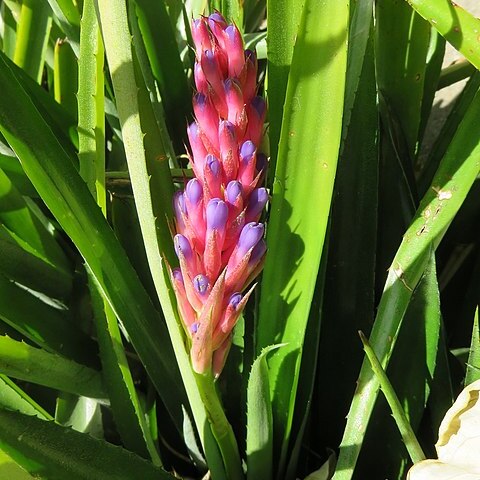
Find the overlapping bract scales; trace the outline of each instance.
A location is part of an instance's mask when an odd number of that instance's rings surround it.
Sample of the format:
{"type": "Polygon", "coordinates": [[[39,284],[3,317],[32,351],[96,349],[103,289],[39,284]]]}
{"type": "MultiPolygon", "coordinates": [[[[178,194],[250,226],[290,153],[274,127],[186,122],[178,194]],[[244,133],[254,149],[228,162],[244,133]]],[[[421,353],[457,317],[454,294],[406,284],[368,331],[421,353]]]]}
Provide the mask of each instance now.
{"type": "Polygon", "coordinates": [[[256,95],[257,85],[257,62],[255,53],[244,49],[242,37],[236,25],[229,25],[219,12],[193,21],[192,30],[196,54],[194,75],[197,92],[192,99],[196,121],[188,127],[191,166],[196,177],[187,183],[184,190],[175,193],[174,202],[177,234],[173,240],[181,268],[172,270],[172,280],[184,325],[191,339],[191,355],[193,368],[200,374],[213,369],[215,376],[220,374],[230,347],[232,331],[252,291],[243,292],[262,268],[266,247],[264,240],[264,225],[258,222],[268,199],[267,190],[260,185],[264,179],[267,162],[266,156],[258,151],[262,138],[266,107],[264,100],[256,95]]]}

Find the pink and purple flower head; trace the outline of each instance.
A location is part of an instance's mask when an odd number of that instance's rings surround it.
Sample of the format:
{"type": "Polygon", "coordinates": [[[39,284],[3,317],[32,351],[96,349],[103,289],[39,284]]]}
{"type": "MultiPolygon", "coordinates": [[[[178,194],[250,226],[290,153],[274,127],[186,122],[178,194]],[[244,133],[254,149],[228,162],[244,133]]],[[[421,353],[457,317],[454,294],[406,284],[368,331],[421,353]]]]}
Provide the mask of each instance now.
{"type": "Polygon", "coordinates": [[[244,291],[261,270],[266,250],[263,223],[258,223],[268,199],[268,192],[261,185],[267,164],[266,157],[260,150],[266,111],[265,100],[257,95],[257,62],[255,53],[244,49],[242,37],[236,25],[231,25],[216,11],[211,16],[193,20],[192,35],[195,45],[196,58],[194,76],[197,92],[193,98],[194,121],[187,129],[190,145],[190,161],[195,177],[187,183],[183,191],[175,192],[174,201],[176,232],[174,243],[180,266],[172,271],[172,281],[176,295],[180,314],[190,341],[192,366],[198,374],[212,370],[217,377],[223,368],[231,343],[232,331],[253,289],[244,291]]]}

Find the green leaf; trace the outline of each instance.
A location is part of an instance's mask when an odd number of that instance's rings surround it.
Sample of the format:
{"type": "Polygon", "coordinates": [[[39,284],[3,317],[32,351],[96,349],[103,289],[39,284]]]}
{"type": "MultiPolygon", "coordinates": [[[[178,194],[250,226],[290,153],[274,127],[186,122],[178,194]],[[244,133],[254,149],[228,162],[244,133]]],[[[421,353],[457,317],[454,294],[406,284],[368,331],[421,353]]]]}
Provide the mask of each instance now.
{"type": "Polygon", "coordinates": [[[267,44],[268,56],[266,90],[268,101],[268,110],[270,153],[270,175],[272,179],[275,173],[277,157],[279,147],[285,99],[294,46],[305,0],[267,0],[267,44]]]}
{"type": "MultiPolygon", "coordinates": [[[[480,95],[477,94],[458,129],[438,169],[431,186],[422,200],[413,221],[405,234],[389,270],[386,284],[379,306],[370,341],[383,367],[387,365],[395,345],[395,339],[411,297],[423,274],[427,265],[431,249],[436,249],[449,225],[458,211],[480,170],[480,139],[476,131],[477,118],[480,113],[480,95]]],[[[351,478],[362,443],[364,434],[378,391],[378,383],[371,375],[368,364],[364,362],[359,379],[361,395],[355,395],[351,406],[341,447],[335,480],[345,480],[351,478]]]]}
{"type": "Polygon", "coordinates": [[[368,43],[371,43],[371,27],[373,16],[373,0],[360,1],[352,5],[351,19],[349,33],[349,42],[347,64],[347,78],[345,92],[343,127],[342,141],[344,141],[350,125],[352,112],[355,102],[357,92],[361,85],[360,80],[364,66],[368,43]]]}
{"type": "Polygon", "coordinates": [[[430,41],[430,25],[419,16],[405,3],[394,0],[385,0],[376,4],[376,66],[378,87],[394,115],[398,120],[407,148],[408,153],[412,162],[415,154],[419,132],[421,113],[421,108],[426,70],[426,62],[430,41]],[[391,45],[395,45],[395,55],[392,55],[391,45]]]}
{"type": "MultiPolygon", "coordinates": [[[[146,146],[152,152],[147,156],[152,158],[149,163],[149,168],[154,174],[157,169],[161,175],[157,175],[156,181],[162,181],[162,177],[170,180],[163,170],[154,167],[155,164],[162,163],[155,160],[167,158],[169,165],[178,166],[178,162],[175,153],[167,128],[165,114],[165,110],[159,94],[157,85],[148,56],[140,29],[138,20],[136,16],[135,8],[131,8],[128,12],[132,31],[133,43],[135,53],[134,57],[138,63],[138,72],[136,71],[137,82],[141,91],[139,94],[139,100],[143,105],[143,111],[151,109],[153,114],[147,117],[142,118],[142,126],[145,130],[146,136],[145,142],[146,146]]],[[[140,109],[142,112],[142,105],[140,109]]]]}
{"type": "MultiPolygon", "coordinates": [[[[413,294],[396,340],[396,344],[387,370],[388,376],[405,413],[405,417],[413,430],[418,431],[430,395],[432,379],[435,375],[441,323],[440,298],[437,281],[434,255],[432,253],[425,272],[413,294]]],[[[379,398],[375,407],[364,442],[364,447],[356,473],[361,477],[370,475],[374,478],[388,476],[392,478],[404,478],[408,454],[412,453],[394,424],[389,421],[392,412],[386,402],[379,398]],[[371,457],[377,454],[386,461],[372,464],[371,457]]],[[[416,453],[418,460],[418,451],[413,447],[416,453]]]]}
{"type": "MultiPolygon", "coordinates": [[[[105,190],[105,153],[104,86],[103,74],[104,52],[93,0],[86,0],[84,4],[80,42],[79,68],[80,72],[79,110],[80,116],[79,126],[91,135],[79,133],[79,147],[80,173],[86,182],[92,194],[106,216],[107,208],[105,190]]],[[[125,447],[146,458],[151,458],[156,465],[162,465],[146,423],[145,415],[141,407],[127,360],[116,315],[109,304],[102,299],[101,295],[95,288],[93,278],[90,289],[105,383],[108,392],[115,421],[125,447]]]]}
{"type": "Polygon", "coordinates": [[[480,30],[480,20],[465,10],[459,5],[454,2],[449,2],[441,0],[406,0],[411,6],[415,10],[436,29],[457,50],[478,69],[480,69],[480,52],[478,48],[478,33],[480,30]]]}
{"type": "Polygon", "coordinates": [[[476,71],[476,68],[469,62],[465,59],[461,59],[442,69],[441,72],[438,84],[438,90],[445,88],[473,75],[476,71]]]}
{"type": "Polygon", "coordinates": [[[181,403],[185,401],[167,333],[147,294],[140,283],[124,252],[84,183],[50,128],[46,124],[14,74],[2,58],[0,58],[0,86],[5,94],[0,97],[0,130],[20,159],[27,174],[52,213],[79,250],[94,275],[99,288],[127,329],[132,342],[169,410],[173,418],[177,419],[177,427],[181,419],[181,403]],[[10,99],[15,99],[15,109],[11,108],[10,99]]]}
{"type": "MultiPolygon", "coordinates": [[[[136,56],[132,55],[136,82],[138,90],[138,103],[141,127],[144,135],[144,145],[147,170],[150,177],[150,184],[155,186],[151,191],[152,205],[158,231],[157,236],[162,239],[163,249],[163,254],[170,265],[178,261],[173,248],[171,225],[173,221],[173,214],[172,201],[174,190],[169,164],[177,164],[164,121],[164,114],[160,107],[155,100],[155,95],[151,88],[155,90],[154,81],[149,85],[150,77],[147,65],[139,65],[136,56]]],[[[135,50],[142,54],[140,47],[135,50]]]]}
{"type": "Polygon", "coordinates": [[[8,478],[10,480],[31,480],[34,478],[30,475],[12,460],[8,455],[1,451],[0,452],[0,473],[4,478],[8,478]]]}
{"type": "Polygon", "coordinates": [[[427,63],[425,71],[424,89],[422,99],[422,105],[418,139],[419,145],[421,145],[430,115],[437,90],[441,88],[439,84],[441,76],[443,62],[445,54],[445,41],[432,26],[430,28],[430,41],[426,59],[427,63]]]}
{"type": "Polygon", "coordinates": [[[295,402],[304,336],[318,272],[328,221],[340,141],[346,66],[349,11],[347,2],[326,2],[318,4],[307,0],[298,34],[288,82],[267,236],[268,251],[262,283],[257,330],[256,348],[257,354],[266,346],[281,342],[289,345],[273,353],[269,362],[275,436],[274,449],[280,453],[279,474],[281,479],[285,464],[295,402]]]}
{"type": "Polygon", "coordinates": [[[273,350],[281,347],[284,345],[273,345],[263,349],[261,353],[255,360],[251,368],[247,390],[247,437],[246,444],[247,466],[247,479],[262,479],[267,480],[272,478],[273,442],[273,423],[270,396],[270,391],[268,369],[266,358],[268,354],[273,350]]]}
{"type": "Polygon", "coordinates": [[[458,127],[475,96],[480,87],[480,72],[476,72],[467,83],[454,105],[446,121],[442,127],[436,139],[429,156],[422,170],[419,182],[419,190],[422,194],[426,192],[441,161],[458,127]]]}
{"type": "Polygon", "coordinates": [[[185,118],[189,116],[191,111],[190,100],[191,95],[176,41],[175,34],[164,1],[150,0],[135,0],[136,13],[138,18],[138,22],[154,77],[158,84],[167,121],[173,139],[178,150],[182,150],[182,140],[186,139],[185,118]]]}
{"type": "Polygon", "coordinates": [[[78,432],[84,433],[96,438],[103,438],[105,434],[104,432],[101,405],[97,399],[81,396],[80,397],[68,393],[60,392],[56,402],[55,415],[55,422],[64,426],[72,428],[78,432]]]}
{"type": "Polygon", "coordinates": [[[23,70],[17,66],[0,51],[0,56],[13,71],[18,81],[27,92],[32,101],[44,120],[55,134],[61,143],[64,149],[73,163],[76,164],[77,160],[75,149],[78,145],[77,123],[73,117],[60,105],[55,101],[52,95],[39,85],[23,70]]]}
{"type": "Polygon", "coordinates": [[[55,424],[32,417],[9,411],[0,409],[0,448],[4,451],[31,474],[51,480],[126,480],[137,478],[144,480],[150,480],[173,479],[173,476],[139,457],[123,449],[55,424]]]}
{"type": "Polygon", "coordinates": [[[66,109],[73,118],[77,118],[77,101],[78,79],[78,70],[77,59],[68,41],[61,39],[57,39],[54,50],[54,97],[56,101],[66,109]]]}
{"type": "Polygon", "coordinates": [[[33,342],[51,352],[59,353],[70,359],[89,365],[97,363],[96,356],[97,348],[95,343],[75,325],[70,321],[68,313],[64,311],[49,305],[23,288],[19,287],[0,274],[0,318],[17,331],[33,342]]]}
{"type": "Polygon", "coordinates": [[[92,284],[91,292],[103,370],[103,377],[109,396],[112,410],[116,425],[126,448],[147,459],[151,458],[154,464],[161,466],[161,462],[146,424],[145,415],[141,407],[127,360],[116,316],[108,304],[105,303],[92,284]]]}
{"type": "Polygon", "coordinates": [[[424,460],[425,456],[421,448],[395,391],[373,350],[365,336],[360,331],[360,335],[366,355],[370,363],[372,369],[379,382],[381,388],[388,402],[395,420],[400,431],[405,444],[409,452],[411,458],[414,463],[424,460]]]}
{"type": "Polygon", "coordinates": [[[220,10],[228,22],[232,22],[236,24],[243,31],[243,0],[221,0],[221,6],[220,10]]]}
{"type": "Polygon", "coordinates": [[[256,31],[261,23],[265,19],[266,5],[266,0],[244,0],[243,5],[243,14],[244,18],[245,32],[252,32],[256,31]]]}
{"type": "Polygon", "coordinates": [[[32,198],[38,197],[38,194],[23,170],[20,163],[14,153],[6,144],[3,138],[0,141],[0,168],[8,177],[11,183],[12,183],[22,196],[27,196],[32,198]]]}
{"type": "Polygon", "coordinates": [[[48,420],[52,420],[52,416],[39,405],[10,379],[5,375],[0,374],[0,405],[5,408],[12,410],[14,410],[27,415],[34,415],[41,419],[48,420]]]}
{"type": "Polygon", "coordinates": [[[51,10],[48,4],[43,0],[24,0],[22,4],[20,16],[18,24],[14,58],[14,62],[24,70],[35,80],[40,83],[42,76],[46,49],[51,27],[51,10]]]}
{"type": "Polygon", "coordinates": [[[113,228],[117,237],[125,250],[141,281],[147,291],[154,302],[157,302],[157,295],[148,264],[144,245],[133,199],[125,196],[114,195],[111,202],[111,211],[113,228]]]}
{"type": "Polygon", "coordinates": [[[315,385],[317,381],[317,370],[321,329],[323,325],[323,306],[326,281],[327,251],[329,251],[330,225],[326,235],[326,243],[323,251],[319,270],[305,334],[306,341],[303,346],[302,361],[299,376],[299,381],[291,433],[292,443],[290,456],[285,475],[285,479],[297,479],[298,471],[303,465],[303,455],[308,456],[307,450],[311,444],[315,448],[313,443],[309,444],[309,439],[305,438],[312,416],[312,406],[317,407],[318,403],[314,400],[315,390],[315,385]]]}
{"type": "MultiPolygon", "coordinates": [[[[338,166],[332,207],[327,270],[324,291],[315,401],[312,406],[312,424],[323,428],[311,428],[312,445],[339,445],[346,417],[363,356],[361,345],[358,339],[358,329],[368,332],[373,322],[375,305],[374,290],[377,238],[379,149],[378,140],[379,122],[376,101],[376,90],[373,37],[373,28],[364,53],[361,76],[357,79],[354,71],[347,70],[347,81],[346,92],[353,90],[354,84],[358,85],[348,127],[344,124],[344,143],[338,166]],[[349,352],[348,356],[339,355],[339,349],[349,352]],[[346,301],[338,301],[339,293],[346,301]],[[323,388],[327,382],[330,388],[323,388]]],[[[358,53],[355,36],[349,47],[349,57],[358,53]]],[[[353,22],[359,31],[363,31],[359,23],[353,22]]],[[[359,11],[361,4],[357,4],[355,16],[359,11]]]]}
{"type": "Polygon", "coordinates": [[[476,308],[473,326],[471,343],[467,366],[467,370],[465,380],[465,386],[466,386],[475,381],[480,379],[480,337],[479,320],[478,307],[476,308]]]}
{"type": "Polygon", "coordinates": [[[106,196],[105,187],[105,134],[104,99],[104,79],[103,75],[104,59],[103,47],[93,2],[93,0],[84,2],[80,43],[80,55],[78,61],[78,115],[79,149],[78,156],[80,168],[80,174],[86,183],[90,191],[104,212],[106,212],[105,201],[106,196]]]}
{"type": "Polygon", "coordinates": [[[23,242],[23,247],[31,253],[54,267],[67,277],[71,276],[71,267],[67,259],[65,254],[51,233],[47,230],[42,222],[35,214],[4,172],[0,168],[0,222],[13,234],[23,242]]]}
{"type": "Polygon", "coordinates": [[[16,38],[16,29],[17,25],[14,17],[9,7],[3,2],[0,6],[0,16],[3,23],[2,46],[3,50],[9,58],[13,59],[14,55],[16,38]]]}
{"type": "Polygon", "coordinates": [[[25,343],[16,341],[6,336],[0,336],[0,371],[5,374],[17,379],[34,383],[63,391],[94,398],[106,398],[101,377],[99,372],[70,360],[59,355],[50,353],[44,350],[33,347],[25,343]]]}
{"type": "Polygon", "coordinates": [[[57,23],[68,38],[71,46],[76,56],[79,57],[80,19],[80,15],[75,4],[72,0],[47,0],[54,14],[54,21],[57,23]]]}
{"type": "Polygon", "coordinates": [[[72,285],[72,274],[56,267],[43,260],[29,250],[29,246],[24,242],[13,234],[4,226],[0,224],[0,272],[8,278],[28,288],[54,298],[65,300],[70,296],[72,285]]]}
{"type": "Polygon", "coordinates": [[[428,407],[431,413],[431,428],[433,432],[437,432],[444,417],[445,413],[453,404],[455,396],[452,384],[454,377],[452,374],[448,358],[450,354],[447,347],[445,335],[445,330],[442,323],[440,331],[435,371],[431,384],[431,390],[428,403],[428,407]]]}

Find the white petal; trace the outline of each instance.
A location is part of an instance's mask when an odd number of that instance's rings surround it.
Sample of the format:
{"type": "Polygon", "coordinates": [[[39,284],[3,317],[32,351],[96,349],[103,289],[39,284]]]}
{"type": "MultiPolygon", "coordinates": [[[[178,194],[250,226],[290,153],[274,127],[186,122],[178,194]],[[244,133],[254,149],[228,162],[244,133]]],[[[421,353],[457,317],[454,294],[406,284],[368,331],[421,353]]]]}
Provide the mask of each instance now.
{"type": "Polygon", "coordinates": [[[447,412],[439,430],[439,439],[436,445],[439,460],[450,465],[456,466],[473,474],[477,474],[477,480],[480,474],[480,379],[464,389],[457,399],[452,407],[447,412]]]}
{"type": "Polygon", "coordinates": [[[410,470],[407,476],[407,480],[479,480],[478,474],[467,472],[459,467],[443,463],[437,460],[425,460],[414,465],[410,470]]]}

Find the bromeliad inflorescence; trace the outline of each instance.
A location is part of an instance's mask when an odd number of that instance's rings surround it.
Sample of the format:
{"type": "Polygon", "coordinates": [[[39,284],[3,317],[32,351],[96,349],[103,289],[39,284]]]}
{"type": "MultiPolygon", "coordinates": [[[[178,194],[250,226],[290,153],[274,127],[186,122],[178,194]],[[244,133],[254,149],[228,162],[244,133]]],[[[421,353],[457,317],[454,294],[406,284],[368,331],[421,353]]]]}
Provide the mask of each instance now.
{"type": "Polygon", "coordinates": [[[229,25],[219,12],[193,21],[192,30],[196,54],[194,75],[197,92],[193,98],[193,107],[196,119],[187,129],[191,149],[190,162],[196,178],[189,181],[184,190],[176,193],[174,199],[177,234],[174,239],[175,248],[181,267],[172,271],[172,279],[182,319],[191,341],[191,361],[196,373],[204,373],[212,369],[215,376],[220,374],[230,347],[232,331],[253,289],[242,293],[261,270],[266,250],[263,224],[258,222],[268,199],[267,190],[261,186],[267,163],[266,156],[258,151],[262,137],[266,108],[265,101],[256,95],[257,85],[257,60],[254,52],[244,49],[241,34],[235,25],[229,25]]]}

